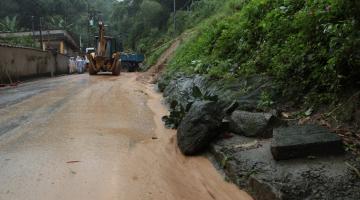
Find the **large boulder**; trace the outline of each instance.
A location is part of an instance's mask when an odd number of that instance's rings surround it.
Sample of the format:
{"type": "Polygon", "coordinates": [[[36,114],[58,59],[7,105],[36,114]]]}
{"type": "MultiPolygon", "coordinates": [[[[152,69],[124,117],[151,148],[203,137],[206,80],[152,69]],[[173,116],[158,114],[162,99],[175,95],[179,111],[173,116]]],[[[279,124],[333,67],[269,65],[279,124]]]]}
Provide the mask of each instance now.
{"type": "Polygon", "coordinates": [[[192,105],[189,111],[185,116],[181,122],[178,128],[177,133],[177,139],[178,145],[182,153],[186,155],[193,155],[198,153],[205,149],[209,144],[220,132],[220,128],[222,123],[223,115],[221,109],[216,102],[210,101],[195,101],[192,105]]]}
{"type": "Polygon", "coordinates": [[[235,110],[231,115],[229,122],[229,130],[237,134],[244,135],[250,137],[271,137],[272,131],[273,126],[276,124],[276,118],[273,114],[269,113],[254,113],[245,111],[235,110]]]}
{"type": "MultiPolygon", "coordinates": [[[[355,172],[351,171],[349,166],[360,169],[360,157],[349,153],[345,156],[317,157],[316,159],[304,158],[299,158],[295,160],[290,160],[278,162],[273,159],[270,151],[271,139],[259,139],[233,135],[231,139],[225,138],[221,138],[211,143],[209,149],[214,156],[217,163],[223,168],[227,178],[235,183],[241,188],[249,192],[252,197],[257,200],[271,200],[275,199],[288,200],[330,200],[349,200],[360,199],[360,180],[355,172]]],[[[324,149],[325,155],[328,151],[324,149]]]]}
{"type": "Polygon", "coordinates": [[[300,125],[283,128],[274,129],[273,137],[271,145],[271,152],[275,160],[284,160],[294,158],[304,157],[308,156],[329,155],[340,154],[344,152],[342,140],[337,134],[333,133],[326,129],[317,125],[300,125]]]}
{"type": "Polygon", "coordinates": [[[165,98],[165,101],[170,104],[174,101],[178,102],[179,106],[181,106],[184,108],[190,103],[194,102],[197,98],[194,94],[194,88],[199,88],[202,93],[206,93],[205,92],[202,88],[206,81],[206,78],[199,75],[198,75],[191,77],[185,76],[181,76],[175,79],[171,80],[165,89],[163,94],[165,98]]]}
{"type": "Polygon", "coordinates": [[[206,96],[217,96],[220,103],[224,106],[228,105],[235,100],[239,105],[239,109],[250,111],[257,109],[263,92],[267,92],[272,96],[275,87],[270,78],[260,75],[256,75],[248,77],[243,77],[235,79],[215,79],[200,75],[191,75],[177,74],[172,76],[165,76],[160,79],[158,83],[159,90],[164,92],[165,101],[170,104],[171,102],[175,100],[184,107],[190,102],[192,102],[197,99],[194,95],[198,92],[194,92],[194,88],[200,89],[200,92],[206,96]]]}

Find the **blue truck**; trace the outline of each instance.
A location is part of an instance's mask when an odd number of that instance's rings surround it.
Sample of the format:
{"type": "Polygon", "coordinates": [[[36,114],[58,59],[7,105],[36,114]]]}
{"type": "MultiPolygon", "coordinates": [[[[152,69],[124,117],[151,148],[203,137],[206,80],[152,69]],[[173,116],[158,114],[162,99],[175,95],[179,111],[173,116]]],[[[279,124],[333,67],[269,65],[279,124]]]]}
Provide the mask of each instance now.
{"type": "Polygon", "coordinates": [[[133,53],[121,53],[120,58],[122,69],[131,72],[138,71],[139,69],[139,64],[143,62],[145,58],[143,54],[133,53]]]}

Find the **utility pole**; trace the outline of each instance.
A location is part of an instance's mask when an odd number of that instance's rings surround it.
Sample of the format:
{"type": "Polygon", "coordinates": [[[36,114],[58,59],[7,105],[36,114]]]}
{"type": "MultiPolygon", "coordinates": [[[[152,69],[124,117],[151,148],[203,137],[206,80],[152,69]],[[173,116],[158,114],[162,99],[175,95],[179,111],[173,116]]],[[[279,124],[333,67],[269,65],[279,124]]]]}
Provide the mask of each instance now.
{"type": "Polygon", "coordinates": [[[89,1],[87,1],[87,8],[88,14],[87,29],[87,38],[88,36],[87,47],[91,46],[90,45],[90,23],[91,17],[90,10],[89,1]]]}
{"type": "Polygon", "coordinates": [[[83,44],[82,41],[82,37],[80,33],[79,41],[79,45],[80,49],[79,49],[81,53],[83,48],[82,49],[83,44]]]}
{"type": "Polygon", "coordinates": [[[35,45],[35,29],[34,20],[34,16],[31,16],[32,27],[32,31],[33,41],[35,45]]]}
{"type": "Polygon", "coordinates": [[[174,36],[176,36],[176,0],[173,0],[173,10],[174,8],[173,12],[173,16],[174,30],[174,36]]]}
{"type": "Polygon", "coordinates": [[[39,17],[39,24],[40,32],[39,30],[40,34],[40,41],[41,49],[44,50],[43,42],[42,27],[42,17],[39,17]]]}

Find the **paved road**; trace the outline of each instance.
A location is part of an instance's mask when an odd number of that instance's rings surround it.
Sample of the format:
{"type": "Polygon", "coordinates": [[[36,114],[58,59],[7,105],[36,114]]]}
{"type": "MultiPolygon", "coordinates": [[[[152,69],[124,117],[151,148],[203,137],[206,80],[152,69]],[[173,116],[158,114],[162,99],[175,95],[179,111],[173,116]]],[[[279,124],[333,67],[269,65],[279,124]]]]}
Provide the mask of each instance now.
{"type": "Polygon", "coordinates": [[[150,85],[145,85],[135,80],[139,74],[132,74],[123,74],[119,77],[104,75],[90,77],[86,74],[60,77],[52,79],[45,79],[27,83],[16,88],[0,89],[0,200],[105,200],[112,199],[116,200],[179,199],[193,200],[210,199],[226,200],[235,199],[251,199],[247,194],[224,180],[205,157],[184,158],[177,149],[173,130],[164,129],[160,119],[167,111],[161,104],[160,95],[155,93],[150,85]]]}

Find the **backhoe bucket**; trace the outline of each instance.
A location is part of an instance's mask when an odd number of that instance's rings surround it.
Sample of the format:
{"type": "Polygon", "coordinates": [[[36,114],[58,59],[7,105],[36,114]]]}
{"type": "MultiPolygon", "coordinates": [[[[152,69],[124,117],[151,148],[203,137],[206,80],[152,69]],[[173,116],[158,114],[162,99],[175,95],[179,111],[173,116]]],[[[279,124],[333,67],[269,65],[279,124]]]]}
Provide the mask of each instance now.
{"type": "Polygon", "coordinates": [[[89,68],[89,73],[90,75],[94,75],[97,74],[98,70],[97,70],[95,65],[95,61],[92,56],[91,54],[88,54],[86,55],[89,61],[89,66],[88,70],[89,68]]]}

